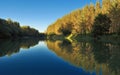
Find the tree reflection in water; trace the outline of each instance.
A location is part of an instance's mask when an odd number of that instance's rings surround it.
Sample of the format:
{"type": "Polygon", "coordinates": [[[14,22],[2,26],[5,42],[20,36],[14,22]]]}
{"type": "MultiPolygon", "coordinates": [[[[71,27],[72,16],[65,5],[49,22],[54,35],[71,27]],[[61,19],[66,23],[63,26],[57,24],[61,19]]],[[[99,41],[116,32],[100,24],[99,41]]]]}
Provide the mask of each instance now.
{"type": "MultiPolygon", "coordinates": [[[[64,59],[64,60],[69,62],[75,66],[78,67],[83,68],[83,69],[92,73],[92,72],[96,71],[96,75],[100,75],[102,72],[102,75],[119,75],[120,73],[120,56],[119,58],[120,52],[120,44],[118,43],[108,43],[97,41],[89,41],[75,42],[71,42],[67,40],[60,41],[60,40],[55,41],[46,40],[47,47],[54,52],[60,57],[64,59]]],[[[20,48],[27,48],[27,49],[31,47],[36,45],[41,40],[37,38],[23,38],[21,39],[15,39],[17,40],[12,39],[4,40],[0,40],[0,55],[1,57],[7,55],[11,55],[20,51],[20,48]]]]}
{"type": "Polygon", "coordinates": [[[101,73],[101,69],[102,71],[102,75],[119,75],[120,73],[120,56],[119,58],[120,52],[120,45],[116,43],[117,44],[110,43],[106,43],[98,41],[81,42],[69,42],[68,40],[58,41],[53,41],[47,40],[46,42],[49,49],[53,51],[60,57],[74,65],[78,67],[81,67],[86,70],[91,72],[95,70],[97,74],[98,75],[101,73]]]}
{"type": "Polygon", "coordinates": [[[38,45],[39,39],[37,38],[23,38],[19,39],[15,39],[17,40],[13,39],[6,39],[2,40],[4,39],[0,40],[0,55],[1,57],[7,55],[13,55],[11,54],[16,53],[20,51],[20,48],[24,48],[27,49],[31,47],[36,45],[37,43],[38,45]]]}

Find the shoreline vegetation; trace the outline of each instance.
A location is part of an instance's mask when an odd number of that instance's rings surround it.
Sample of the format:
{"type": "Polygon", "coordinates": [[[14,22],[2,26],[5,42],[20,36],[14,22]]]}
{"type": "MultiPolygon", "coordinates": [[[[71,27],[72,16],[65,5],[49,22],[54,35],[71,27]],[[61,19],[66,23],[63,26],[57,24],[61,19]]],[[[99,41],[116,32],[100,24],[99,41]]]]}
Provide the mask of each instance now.
{"type": "Polygon", "coordinates": [[[46,29],[46,34],[48,35],[50,39],[52,38],[53,40],[60,39],[64,39],[68,38],[66,39],[76,41],[92,40],[96,40],[109,42],[116,41],[118,42],[120,39],[120,0],[102,0],[102,2],[97,1],[96,4],[92,4],[92,3],[83,7],[83,8],[75,10],[59,19],[55,22],[48,26],[47,31],[46,29]]]}
{"type": "Polygon", "coordinates": [[[19,26],[21,25],[17,22],[13,21],[10,19],[4,20],[6,19],[0,19],[0,39],[17,38],[15,39],[20,38],[25,38],[34,37],[38,37],[42,39],[45,39],[46,37],[47,36],[43,33],[40,33],[39,31],[35,29],[30,27],[31,26],[19,26]]]}
{"type": "Polygon", "coordinates": [[[59,19],[55,22],[53,24],[49,25],[47,29],[44,33],[40,33],[39,31],[35,29],[30,27],[31,26],[19,26],[21,25],[17,22],[13,21],[11,19],[3,20],[5,19],[0,19],[0,39],[11,38],[18,38],[25,37],[23,38],[32,37],[37,37],[46,40],[62,40],[67,39],[72,42],[73,41],[87,41],[96,40],[101,41],[110,42],[114,41],[115,42],[120,40],[120,0],[103,0],[101,4],[99,1],[97,1],[96,4],[85,5],[87,6],[84,7],[80,9],[75,10],[59,19]]]}

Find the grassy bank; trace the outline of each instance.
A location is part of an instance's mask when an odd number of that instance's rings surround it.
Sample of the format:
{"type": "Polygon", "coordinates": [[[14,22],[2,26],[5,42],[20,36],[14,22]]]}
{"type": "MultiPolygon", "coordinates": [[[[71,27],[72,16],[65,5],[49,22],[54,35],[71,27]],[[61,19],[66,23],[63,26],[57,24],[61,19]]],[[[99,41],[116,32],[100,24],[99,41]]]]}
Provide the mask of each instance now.
{"type": "Polygon", "coordinates": [[[120,43],[120,35],[113,34],[109,35],[106,35],[100,36],[97,38],[92,37],[90,34],[84,35],[78,34],[80,35],[72,35],[72,34],[68,36],[61,35],[57,35],[53,34],[55,35],[47,35],[47,40],[65,40],[66,39],[70,41],[71,42],[85,42],[83,41],[87,42],[94,41],[99,41],[109,43],[120,43]]]}
{"type": "Polygon", "coordinates": [[[94,38],[89,35],[84,35],[78,34],[80,35],[71,35],[70,39],[72,39],[74,41],[89,41],[94,40],[92,39],[94,38]]]}
{"type": "Polygon", "coordinates": [[[99,36],[99,38],[95,38],[90,35],[82,35],[78,34],[80,35],[73,35],[69,38],[72,39],[74,41],[87,41],[85,42],[90,41],[94,41],[95,40],[103,42],[112,43],[120,43],[120,35],[113,34],[109,35],[107,35],[99,36]]]}
{"type": "Polygon", "coordinates": [[[114,34],[112,35],[104,35],[100,37],[100,41],[113,43],[119,43],[120,45],[120,35],[116,35],[114,34]]]}
{"type": "Polygon", "coordinates": [[[57,35],[53,34],[51,35],[47,35],[47,40],[64,40],[65,38],[65,36],[61,35],[57,35]]]}

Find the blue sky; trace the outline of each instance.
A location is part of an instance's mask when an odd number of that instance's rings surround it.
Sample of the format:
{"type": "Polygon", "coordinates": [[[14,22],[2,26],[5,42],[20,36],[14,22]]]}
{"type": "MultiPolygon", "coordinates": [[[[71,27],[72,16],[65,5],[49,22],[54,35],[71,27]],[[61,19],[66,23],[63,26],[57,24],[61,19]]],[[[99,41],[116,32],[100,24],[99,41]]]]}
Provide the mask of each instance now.
{"type": "Polygon", "coordinates": [[[59,17],[60,18],[66,14],[70,13],[70,12],[79,8],[81,8],[85,6],[86,4],[90,4],[90,2],[94,3],[97,1],[95,0],[0,0],[0,18],[7,19],[7,18],[11,18],[12,20],[17,21],[22,25],[28,25],[37,29],[41,32],[44,32],[48,26],[49,25],[56,21],[59,17]]]}

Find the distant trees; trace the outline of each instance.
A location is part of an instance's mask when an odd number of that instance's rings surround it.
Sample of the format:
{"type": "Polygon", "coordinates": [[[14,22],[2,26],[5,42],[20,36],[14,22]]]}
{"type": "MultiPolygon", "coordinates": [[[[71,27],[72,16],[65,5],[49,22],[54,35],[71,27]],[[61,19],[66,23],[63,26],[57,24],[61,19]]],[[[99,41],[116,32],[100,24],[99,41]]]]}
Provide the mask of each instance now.
{"type": "Polygon", "coordinates": [[[103,14],[99,14],[95,19],[94,23],[92,29],[93,27],[92,32],[93,36],[96,37],[104,34],[109,32],[109,28],[110,28],[111,21],[109,17],[106,16],[108,15],[103,14]]]}
{"type": "MultiPolygon", "coordinates": [[[[97,15],[101,16],[98,14],[104,15],[104,17],[109,18],[111,21],[110,27],[111,28],[107,27],[109,31],[108,33],[113,33],[120,34],[120,20],[119,22],[120,18],[120,0],[102,0],[102,3],[98,2],[95,3],[97,4],[93,4],[87,5],[81,9],[76,9],[78,10],[73,11],[70,13],[57,20],[57,21],[49,26],[48,27],[46,31],[47,34],[52,34],[50,33],[54,34],[52,33],[59,35],[68,35],[68,31],[70,35],[71,34],[76,35],[81,34],[91,34],[94,28],[93,29],[94,21],[96,20],[95,18],[99,16],[97,15]]],[[[108,19],[104,20],[103,19],[105,26],[105,27],[103,25],[103,28],[107,28],[106,27],[105,21],[106,22],[108,22],[108,19]]],[[[98,25],[101,25],[101,22],[99,22],[100,24],[98,25]]]]}
{"type": "Polygon", "coordinates": [[[31,28],[28,26],[23,26],[21,27],[22,31],[22,34],[25,35],[30,36],[34,36],[32,35],[38,36],[39,34],[38,30],[34,29],[35,28],[31,28]]]}
{"type": "Polygon", "coordinates": [[[22,28],[18,22],[15,22],[10,19],[6,20],[2,19],[0,19],[0,38],[5,38],[12,37],[25,36],[38,36],[39,34],[38,30],[34,29],[35,28],[31,28],[28,26],[23,26],[22,28]]]}

